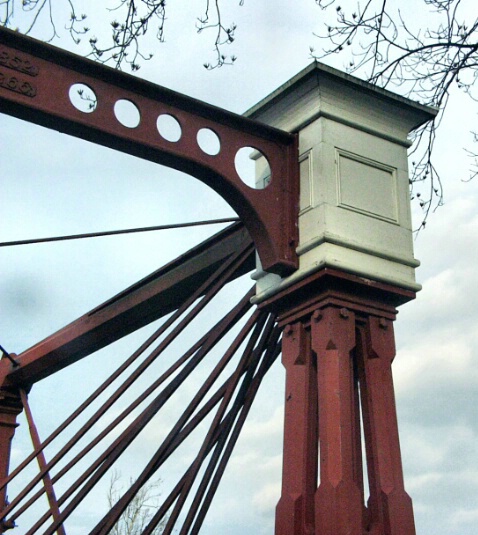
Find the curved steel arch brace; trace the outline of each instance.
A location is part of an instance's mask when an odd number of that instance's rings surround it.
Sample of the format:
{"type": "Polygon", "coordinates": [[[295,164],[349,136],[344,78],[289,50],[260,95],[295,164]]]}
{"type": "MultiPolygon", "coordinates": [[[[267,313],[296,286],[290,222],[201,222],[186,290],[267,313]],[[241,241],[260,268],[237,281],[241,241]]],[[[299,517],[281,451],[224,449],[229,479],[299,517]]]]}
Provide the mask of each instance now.
{"type": "Polygon", "coordinates": [[[0,27],[0,111],[75,136],[186,172],[202,181],[223,197],[237,213],[247,228],[257,248],[263,269],[283,275],[296,270],[297,220],[299,183],[297,136],[273,128],[104,66],[0,27]],[[245,185],[237,173],[234,162],[237,151],[243,147],[253,147],[265,155],[271,167],[271,182],[265,189],[256,190],[245,185]],[[75,84],[84,84],[93,90],[96,96],[96,107],[92,113],[83,113],[73,106],[69,97],[70,87],[75,84]],[[141,115],[138,127],[129,128],[120,123],[114,114],[114,105],[119,100],[128,100],[135,104],[141,115]],[[180,123],[182,134],[178,142],[171,142],[160,136],[157,127],[157,117],[163,114],[173,115],[180,123]],[[216,132],[220,140],[222,150],[216,155],[206,154],[197,144],[197,134],[204,127],[216,132]]]}

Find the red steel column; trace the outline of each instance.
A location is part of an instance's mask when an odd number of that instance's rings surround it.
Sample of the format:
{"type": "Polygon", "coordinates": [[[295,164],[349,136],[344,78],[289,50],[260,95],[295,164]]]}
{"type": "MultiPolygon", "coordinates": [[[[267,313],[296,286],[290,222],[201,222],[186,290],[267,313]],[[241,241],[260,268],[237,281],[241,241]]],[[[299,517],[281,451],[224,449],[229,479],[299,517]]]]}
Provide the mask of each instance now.
{"type": "Polygon", "coordinates": [[[403,477],[392,373],[391,365],[395,355],[395,346],[393,324],[390,320],[370,315],[365,329],[363,359],[363,377],[361,383],[364,413],[364,426],[370,487],[370,496],[369,505],[371,516],[371,533],[383,535],[414,535],[415,531],[412,502],[405,490],[403,477]]]}
{"type": "Polygon", "coordinates": [[[362,492],[356,480],[357,474],[355,469],[356,455],[355,410],[353,366],[353,351],[355,347],[355,314],[347,309],[328,306],[315,315],[316,320],[311,323],[312,349],[317,354],[320,457],[320,483],[316,493],[315,505],[316,535],[362,535],[362,515],[363,509],[362,492]]]}
{"type": "MultiPolygon", "coordinates": [[[[22,408],[19,397],[12,393],[2,389],[0,392],[0,482],[2,485],[9,473],[9,467],[11,447],[11,443],[17,426],[16,419],[17,415],[21,412],[22,408]]],[[[1,519],[1,511],[8,505],[7,494],[7,488],[5,485],[0,491],[0,517],[1,519]]],[[[8,527],[0,520],[0,534],[8,527]]]]}
{"type": "Polygon", "coordinates": [[[282,361],[286,371],[286,381],[283,468],[282,494],[276,510],[276,535],[314,535],[314,496],[317,484],[317,398],[316,367],[310,347],[310,330],[300,321],[299,321],[285,326],[282,344],[282,361]]]}
{"type": "Polygon", "coordinates": [[[404,488],[391,366],[395,353],[393,322],[396,316],[396,306],[410,300],[414,293],[381,283],[367,281],[349,274],[324,270],[279,293],[261,306],[274,307],[278,313],[279,325],[284,326],[283,343],[283,362],[286,369],[286,392],[282,496],[276,510],[275,535],[415,535],[412,503],[404,488]],[[364,437],[370,498],[365,505],[364,466],[362,459],[362,428],[364,437]],[[311,490],[318,480],[318,488],[311,490]]]}

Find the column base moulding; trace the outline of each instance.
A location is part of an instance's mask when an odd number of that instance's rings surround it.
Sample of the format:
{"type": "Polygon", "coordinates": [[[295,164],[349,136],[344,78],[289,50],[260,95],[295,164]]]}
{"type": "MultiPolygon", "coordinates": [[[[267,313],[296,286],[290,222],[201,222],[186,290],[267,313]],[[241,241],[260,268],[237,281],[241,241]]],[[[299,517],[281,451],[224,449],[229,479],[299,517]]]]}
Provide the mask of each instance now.
{"type": "Polygon", "coordinates": [[[324,268],[318,272],[290,287],[281,291],[260,303],[259,308],[273,309],[278,315],[278,322],[281,327],[313,313],[318,308],[331,305],[333,306],[349,308],[358,314],[368,315],[370,314],[386,318],[393,321],[396,317],[397,313],[396,307],[414,299],[417,295],[414,291],[371,280],[352,274],[328,268],[324,268]]]}

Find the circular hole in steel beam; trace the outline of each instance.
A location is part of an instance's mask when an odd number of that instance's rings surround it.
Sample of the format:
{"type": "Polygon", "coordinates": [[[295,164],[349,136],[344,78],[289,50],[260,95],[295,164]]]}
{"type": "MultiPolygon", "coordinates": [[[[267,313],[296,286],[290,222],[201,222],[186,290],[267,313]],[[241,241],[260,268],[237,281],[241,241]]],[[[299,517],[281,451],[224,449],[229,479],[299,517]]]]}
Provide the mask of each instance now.
{"type": "Polygon", "coordinates": [[[138,108],[132,101],[124,99],[120,99],[115,103],[114,108],[114,113],[117,120],[124,126],[128,128],[135,128],[139,125],[140,121],[140,113],[138,108]]]}
{"type": "Polygon", "coordinates": [[[251,188],[256,189],[263,189],[267,187],[271,181],[271,171],[269,163],[265,155],[261,151],[249,146],[238,150],[235,157],[235,167],[238,174],[242,181],[251,188]]]}
{"type": "Polygon", "coordinates": [[[72,105],[78,110],[84,113],[91,113],[96,110],[97,104],[97,97],[94,91],[88,86],[84,84],[80,83],[75,83],[70,87],[69,92],[69,98],[72,105]]]}
{"type": "Polygon", "coordinates": [[[214,156],[220,153],[221,147],[221,142],[219,136],[212,130],[208,128],[203,128],[198,131],[197,136],[197,141],[199,146],[203,152],[209,155],[214,156]]]}
{"type": "Polygon", "coordinates": [[[160,135],[166,140],[172,142],[176,142],[180,139],[182,134],[182,130],[179,122],[174,116],[167,114],[163,114],[158,117],[157,122],[157,128],[160,135]]]}

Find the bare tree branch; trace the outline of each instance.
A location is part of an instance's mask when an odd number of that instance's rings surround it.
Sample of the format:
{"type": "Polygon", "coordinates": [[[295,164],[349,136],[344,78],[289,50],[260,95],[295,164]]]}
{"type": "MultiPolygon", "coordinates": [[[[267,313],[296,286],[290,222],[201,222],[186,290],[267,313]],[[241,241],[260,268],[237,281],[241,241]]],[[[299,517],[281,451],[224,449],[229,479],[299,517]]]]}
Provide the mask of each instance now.
{"type": "MultiPolygon", "coordinates": [[[[111,535],[141,535],[147,526],[158,506],[158,501],[160,494],[159,489],[161,485],[161,481],[159,480],[143,486],[130,502],[111,531],[111,535]]],[[[107,492],[107,500],[110,510],[121,497],[124,489],[121,483],[121,473],[114,471],[111,476],[110,483],[107,492]]],[[[164,530],[168,517],[167,517],[153,530],[153,535],[160,535],[164,530]]],[[[129,483],[132,484],[133,480],[130,479],[129,483]]]]}
{"type": "MultiPolygon", "coordinates": [[[[216,57],[215,62],[211,63],[205,63],[204,66],[206,69],[211,70],[224,65],[232,65],[237,59],[235,55],[228,56],[223,53],[223,49],[224,45],[228,45],[233,43],[235,39],[235,31],[237,27],[233,22],[230,26],[224,26],[222,19],[220,7],[220,0],[214,0],[213,5],[214,14],[211,14],[211,1],[207,0],[206,8],[203,16],[197,19],[197,31],[200,33],[205,30],[215,30],[216,36],[214,46],[216,57]]],[[[241,0],[238,5],[243,5],[243,0],[241,0]]]]}
{"type": "MultiPolygon", "coordinates": [[[[66,29],[75,43],[79,44],[86,35],[90,48],[89,56],[102,63],[109,64],[119,69],[126,67],[137,72],[142,62],[153,58],[153,53],[143,51],[143,42],[146,35],[154,31],[158,42],[164,42],[167,15],[166,0],[109,0],[112,7],[108,7],[108,1],[104,1],[104,8],[111,16],[109,37],[96,34],[86,24],[87,14],[77,12],[78,0],[0,0],[0,24],[17,30],[16,24],[21,22],[23,33],[30,34],[39,23],[40,17],[46,17],[51,33],[45,40],[51,41],[60,36],[57,30],[57,21],[60,16],[61,9],[68,9],[69,13],[66,29]]],[[[214,39],[213,43],[214,61],[204,63],[206,68],[210,69],[233,64],[237,58],[233,55],[226,55],[223,50],[225,46],[234,43],[236,26],[234,23],[226,24],[223,20],[219,0],[203,0],[205,4],[202,14],[197,20],[197,32],[212,32],[214,39]]],[[[245,0],[237,0],[237,5],[242,6],[245,0]]],[[[95,27],[95,20],[91,19],[95,27]]]]}

